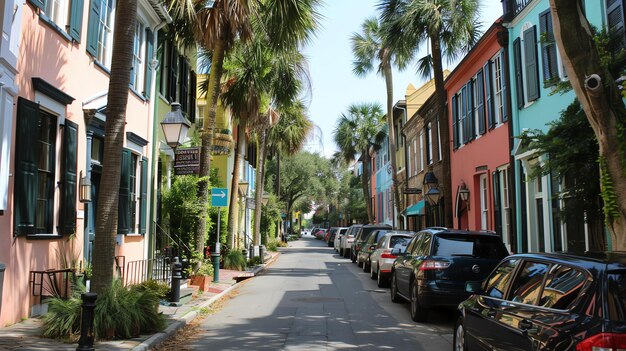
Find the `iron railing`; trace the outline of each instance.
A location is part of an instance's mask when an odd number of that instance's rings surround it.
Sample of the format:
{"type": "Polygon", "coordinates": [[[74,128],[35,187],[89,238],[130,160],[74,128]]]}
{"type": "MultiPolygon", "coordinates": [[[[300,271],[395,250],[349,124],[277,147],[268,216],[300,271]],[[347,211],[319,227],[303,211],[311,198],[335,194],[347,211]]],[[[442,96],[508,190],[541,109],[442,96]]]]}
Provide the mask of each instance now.
{"type": "Polygon", "coordinates": [[[126,286],[140,284],[145,281],[150,280],[155,280],[163,283],[170,284],[171,282],[171,261],[170,257],[160,256],[150,259],[139,260],[133,261],[129,261],[126,265],[122,279],[122,280],[126,286]]]}
{"type": "Polygon", "coordinates": [[[502,0],[503,7],[504,21],[509,22],[513,20],[527,5],[536,0],[502,0]]]}

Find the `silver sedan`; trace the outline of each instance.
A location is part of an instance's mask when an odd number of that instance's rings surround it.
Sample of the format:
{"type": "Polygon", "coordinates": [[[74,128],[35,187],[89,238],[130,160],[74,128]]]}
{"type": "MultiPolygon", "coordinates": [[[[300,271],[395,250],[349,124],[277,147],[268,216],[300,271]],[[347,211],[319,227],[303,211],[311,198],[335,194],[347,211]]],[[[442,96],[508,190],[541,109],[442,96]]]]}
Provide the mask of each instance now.
{"type": "Polygon", "coordinates": [[[378,287],[386,287],[389,283],[391,268],[397,256],[392,254],[392,249],[399,248],[401,252],[404,252],[411,239],[415,234],[414,232],[406,231],[392,231],[394,232],[389,232],[378,241],[375,251],[370,256],[371,264],[370,275],[371,279],[376,279],[378,287]]]}

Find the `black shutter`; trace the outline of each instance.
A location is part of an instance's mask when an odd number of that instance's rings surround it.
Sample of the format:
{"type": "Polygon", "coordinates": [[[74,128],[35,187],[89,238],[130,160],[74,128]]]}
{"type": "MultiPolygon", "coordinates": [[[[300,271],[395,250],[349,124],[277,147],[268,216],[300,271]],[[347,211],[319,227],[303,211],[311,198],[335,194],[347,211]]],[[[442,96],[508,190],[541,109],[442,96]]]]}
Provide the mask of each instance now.
{"type": "Polygon", "coordinates": [[[147,195],[148,175],[148,160],[146,157],[142,157],[141,162],[140,195],[139,204],[140,208],[139,229],[139,234],[145,234],[147,225],[147,207],[148,199],[147,195]]]}
{"type": "Polygon", "coordinates": [[[90,4],[89,17],[87,39],[87,52],[93,56],[97,56],[98,52],[99,21],[101,10],[100,6],[101,4],[100,0],[91,0],[90,4]]]}
{"type": "Polygon", "coordinates": [[[539,15],[540,29],[540,38],[542,38],[541,46],[542,52],[542,65],[543,71],[544,87],[555,85],[558,78],[558,67],[557,50],[553,33],[553,28],[551,15],[549,10],[543,12],[539,15]]]}
{"type": "Polygon", "coordinates": [[[180,78],[179,93],[181,106],[181,110],[186,113],[188,113],[188,107],[189,109],[188,102],[189,95],[188,93],[189,77],[188,73],[189,69],[189,65],[187,61],[184,56],[179,56],[180,65],[180,78]]]}
{"type": "Polygon", "coordinates": [[[493,77],[494,79],[493,62],[488,60],[484,67],[485,72],[486,94],[487,123],[489,129],[495,127],[496,121],[495,110],[494,105],[495,101],[494,86],[495,83],[493,77]]]}
{"type": "Polygon", "coordinates": [[[526,83],[528,102],[539,99],[539,85],[538,68],[536,26],[534,26],[523,32],[524,42],[524,51],[525,65],[526,83]]]}
{"type": "Polygon", "coordinates": [[[144,90],[143,94],[146,98],[150,98],[151,89],[153,72],[152,63],[154,52],[153,46],[154,44],[154,37],[153,33],[150,29],[146,29],[146,50],[145,69],[144,90]]]}
{"type": "Polygon", "coordinates": [[[474,110],[474,86],[475,82],[472,80],[470,80],[467,85],[468,87],[468,95],[467,93],[468,103],[468,140],[473,140],[476,135],[475,117],[474,110]]]}
{"type": "Polygon", "coordinates": [[[197,86],[197,82],[196,73],[192,70],[191,69],[190,76],[190,85],[189,96],[190,104],[188,114],[191,123],[195,123],[196,117],[196,106],[197,86]]]}
{"type": "Polygon", "coordinates": [[[626,47],[626,35],[624,24],[624,9],[623,0],[607,0],[606,4],[607,8],[607,16],[608,26],[609,32],[612,38],[616,39],[619,43],[618,47],[613,48],[615,54],[621,49],[626,47]]]}
{"type": "Polygon", "coordinates": [[[37,140],[40,116],[39,108],[38,104],[23,98],[19,96],[18,105],[16,127],[15,175],[14,188],[14,233],[17,235],[35,233],[35,219],[38,184],[38,170],[39,150],[37,140]]]}
{"type": "Polygon", "coordinates": [[[518,109],[521,109],[525,103],[524,99],[523,80],[523,76],[521,60],[521,42],[519,38],[518,38],[513,41],[513,54],[516,85],[516,93],[517,103],[518,109]]]}
{"type": "Polygon", "coordinates": [[[46,0],[28,0],[28,2],[32,4],[37,8],[38,8],[43,11],[45,8],[46,4],[46,0]]]}
{"type": "Polygon", "coordinates": [[[476,118],[478,119],[478,133],[481,135],[486,132],[485,123],[485,107],[484,100],[485,96],[483,71],[484,70],[480,69],[476,76],[477,96],[476,95],[477,107],[477,114],[476,118]]]}
{"type": "MultiPolygon", "coordinates": [[[[459,127],[458,104],[457,94],[456,94],[452,96],[451,104],[452,114],[452,119],[453,141],[453,146],[455,149],[459,147],[460,146],[458,129],[459,127]]],[[[420,144],[420,148],[421,150],[421,146],[420,144]]]]}
{"type": "Polygon", "coordinates": [[[83,0],[72,0],[71,3],[70,17],[69,26],[69,34],[76,42],[80,42],[81,36],[82,24],[84,3],[83,0]]]}
{"type": "Polygon", "coordinates": [[[467,132],[467,88],[465,85],[461,90],[461,116],[460,120],[461,128],[463,134],[462,138],[463,144],[467,143],[468,139],[467,132]]]}
{"type": "Polygon", "coordinates": [[[168,98],[170,102],[178,102],[176,94],[177,94],[177,87],[178,65],[178,53],[174,43],[170,41],[169,63],[168,74],[168,98]]]}
{"type": "Polygon", "coordinates": [[[507,78],[508,76],[508,61],[509,60],[505,61],[505,50],[501,48],[499,58],[500,62],[501,72],[501,79],[502,85],[501,90],[502,106],[502,121],[508,121],[508,103],[509,105],[508,87],[509,83],[507,78]],[[505,66],[505,62],[507,63],[505,66]]]}
{"type": "Polygon", "coordinates": [[[61,181],[61,208],[59,222],[59,234],[66,235],[74,234],[76,230],[76,202],[77,180],[77,151],[78,125],[66,119],[65,121],[63,140],[63,167],[61,181]]]}
{"type": "Polygon", "coordinates": [[[118,234],[128,234],[130,231],[131,212],[130,207],[130,187],[131,183],[130,179],[132,163],[131,151],[125,148],[122,152],[122,156],[121,175],[119,191],[118,218],[118,234]]]}
{"type": "Polygon", "coordinates": [[[501,214],[502,208],[501,199],[500,184],[499,177],[500,171],[496,171],[492,173],[493,180],[492,185],[493,183],[494,209],[494,214],[495,232],[502,236],[502,218],[501,214]]]}

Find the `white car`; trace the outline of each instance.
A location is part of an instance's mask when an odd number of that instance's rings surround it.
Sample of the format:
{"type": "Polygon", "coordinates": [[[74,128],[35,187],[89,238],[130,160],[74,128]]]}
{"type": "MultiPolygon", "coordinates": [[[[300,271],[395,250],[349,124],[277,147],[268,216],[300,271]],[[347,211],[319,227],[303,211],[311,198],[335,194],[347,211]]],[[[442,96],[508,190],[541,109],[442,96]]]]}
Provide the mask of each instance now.
{"type": "Polygon", "coordinates": [[[346,258],[350,258],[350,251],[351,245],[354,241],[354,238],[363,225],[361,224],[355,224],[350,227],[346,233],[346,235],[342,236],[340,244],[340,249],[339,254],[346,258]]]}
{"type": "Polygon", "coordinates": [[[378,242],[375,250],[370,257],[371,266],[370,271],[370,279],[377,279],[377,285],[382,288],[388,285],[391,274],[391,268],[397,256],[392,254],[392,249],[399,248],[401,252],[405,251],[411,239],[415,236],[415,232],[407,231],[392,231],[385,234],[378,242]]]}
{"type": "MultiPolygon", "coordinates": [[[[341,239],[340,238],[345,235],[348,229],[347,227],[337,227],[334,236],[332,245],[330,245],[330,241],[328,246],[333,246],[336,252],[337,251],[337,245],[339,244],[341,239]]],[[[331,236],[333,235],[331,232],[331,236]]]]}

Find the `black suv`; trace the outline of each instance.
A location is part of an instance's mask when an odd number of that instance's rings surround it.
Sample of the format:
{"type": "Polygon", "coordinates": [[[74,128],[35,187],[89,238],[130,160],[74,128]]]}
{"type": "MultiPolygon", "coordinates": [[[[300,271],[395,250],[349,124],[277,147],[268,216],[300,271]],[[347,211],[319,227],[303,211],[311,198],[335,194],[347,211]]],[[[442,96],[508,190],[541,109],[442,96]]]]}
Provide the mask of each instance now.
{"type": "Polygon", "coordinates": [[[405,253],[401,253],[399,249],[393,249],[391,253],[399,256],[393,263],[391,274],[391,298],[393,302],[399,302],[403,299],[409,300],[412,320],[419,322],[426,321],[429,309],[436,306],[451,307],[457,307],[459,303],[468,298],[471,294],[465,291],[466,282],[484,279],[502,259],[508,255],[508,251],[502,242],[500,237],[493,232],[477,231],[465,231],[435,227],[420,231],[410,242],[405,253]]]}
{"type": "Polygon", "coordinates": [[[392,230],[392,227],[390,225],[382,224],[369,224],[367,225],[363,225],[355,236],[354,241],[351,245],[351,249],[350,256],[352,262],[360,265],[360,262],[357,262],[359,252],[361,248],[364,244],[366,239],[369,234],[376,230],[382,229],[383,230],[392,230]]]}
{"type": "Polygon", "coordinates": [[[613,351],[626,349],[626,253],[621,252],[577,254],[558,253],[550,254],[519,254],[510,256],[503,260],[485,281],[467,283],[467,289],[476,293],[458,306],[460,314],[455,327],[454,350],[546,350],[557,351],[566,350],[589,351],[594,350],[613,351]]]}

